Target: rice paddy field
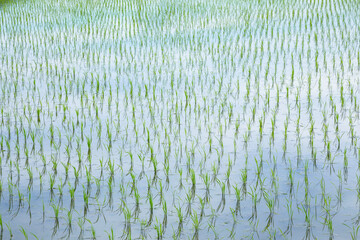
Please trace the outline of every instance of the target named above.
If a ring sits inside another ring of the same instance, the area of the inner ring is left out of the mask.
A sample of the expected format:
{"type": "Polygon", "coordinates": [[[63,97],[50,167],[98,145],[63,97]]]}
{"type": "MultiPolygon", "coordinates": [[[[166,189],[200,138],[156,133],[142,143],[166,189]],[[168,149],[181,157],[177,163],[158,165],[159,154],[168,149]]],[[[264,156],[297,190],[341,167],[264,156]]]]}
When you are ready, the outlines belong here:
{"type": "Polygon", "coordinates": [[[360,16],[360,2],[356,0],[276,0],[272,1],[228,0],[55,0],[19,0],[0,3],[0,239],[337,239],[358,239],[360,216],[360,16]]]}

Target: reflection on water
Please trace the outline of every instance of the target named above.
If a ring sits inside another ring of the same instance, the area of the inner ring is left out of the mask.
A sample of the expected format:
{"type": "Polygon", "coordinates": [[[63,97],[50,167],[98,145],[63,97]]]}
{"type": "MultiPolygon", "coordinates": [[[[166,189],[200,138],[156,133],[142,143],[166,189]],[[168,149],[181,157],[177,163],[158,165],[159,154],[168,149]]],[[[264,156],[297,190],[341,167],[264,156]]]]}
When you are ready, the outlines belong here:
{"type": "Polygon", "coordinates": [[[359,104],[357,97],[360,90],[359,77],[360,63],[357,3],[352,1],[314,3],[301,1],[262,3],[232,1],[218,2],[188,1],[137,2],[119,1],[96,2],[82,1],[21,1],[14,5],[9,5],[1,12],[0,29],[0,201],[0,213],[4,239],[35,235],[39,238],[159,238],[273,238],[334,238],[356,233],[359,216],[359,104]]]}

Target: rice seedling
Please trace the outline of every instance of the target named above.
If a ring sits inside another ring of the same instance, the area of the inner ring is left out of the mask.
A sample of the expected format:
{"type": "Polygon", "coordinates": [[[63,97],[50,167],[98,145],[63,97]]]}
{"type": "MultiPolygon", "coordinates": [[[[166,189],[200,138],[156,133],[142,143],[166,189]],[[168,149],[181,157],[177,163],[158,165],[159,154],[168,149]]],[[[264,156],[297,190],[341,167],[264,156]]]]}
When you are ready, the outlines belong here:
{"type": "Polygon", "coordinates": [[[28,240],[28,235],[26,231],[25,231],[23,227],[21,227],[20,231],[23,235],[26,240],[28,240]]]}

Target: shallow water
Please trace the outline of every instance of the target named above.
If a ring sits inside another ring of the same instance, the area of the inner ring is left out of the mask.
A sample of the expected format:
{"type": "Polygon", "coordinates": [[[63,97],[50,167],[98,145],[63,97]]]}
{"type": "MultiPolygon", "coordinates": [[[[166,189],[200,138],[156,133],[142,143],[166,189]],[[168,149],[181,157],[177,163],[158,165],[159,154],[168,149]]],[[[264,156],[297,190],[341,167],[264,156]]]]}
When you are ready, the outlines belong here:
{"type": "Polygon", "coordinates": [[[38,0],[31,3],[22,1],[7,5],[1,10],[0,33],[0,93],[1,105],[0,134],[1,186],[0,209],[4,239],[18,239],[25,235],[42,239],[57,238],[106,238],[113,229],[114,238],[159,238],[156,229],[162,226],[162,238],[238,239],[279,237],[291,239],[351,237],[350,232],[357,227],[359,216],[359,126],[360,63],[358,5],[356,1],[329,2],[277,1],[270,3],[240,1],[158,1],[144,2],[110,1],[103,3],[84,1],[51,2],[38,0]],[[72,206],[70,189],[74,189],[74,201],[72,206]],[[151,216],[150,195],[154,200],[151,216]],[[180,225],[179,210],[184,219],[180,225]],[[127,210],[131,217],[126,220],[127,210]],[[138,204],[135,192],[139,194],[138,204]]]}

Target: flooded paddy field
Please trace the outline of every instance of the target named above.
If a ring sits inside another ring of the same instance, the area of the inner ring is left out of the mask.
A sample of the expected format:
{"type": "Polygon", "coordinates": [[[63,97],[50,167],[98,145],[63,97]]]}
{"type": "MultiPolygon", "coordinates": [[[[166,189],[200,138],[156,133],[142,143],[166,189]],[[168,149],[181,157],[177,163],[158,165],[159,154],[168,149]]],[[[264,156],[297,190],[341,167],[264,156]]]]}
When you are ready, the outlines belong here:
{"type": "Polygon", "coordinates": [[[360,6],[356,0],[317,1],[295,0],[288,1],[182,0],[118,0],[100,1],[92,0],[66,1],[22,0],[0,3],[0,239],[253,239],[339,239],[357,239],[360,216],[360,113],[359,104],[360,82],[360,6]]]}

